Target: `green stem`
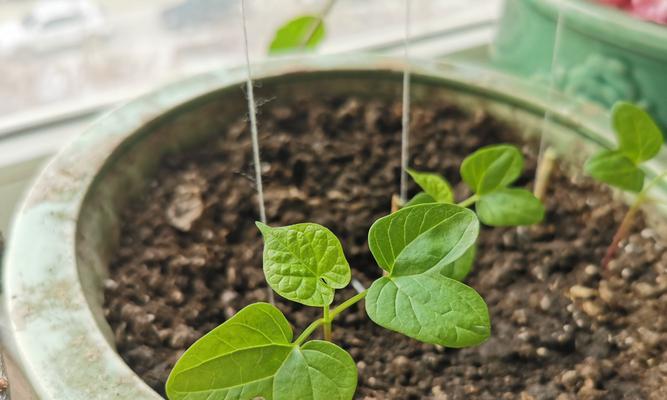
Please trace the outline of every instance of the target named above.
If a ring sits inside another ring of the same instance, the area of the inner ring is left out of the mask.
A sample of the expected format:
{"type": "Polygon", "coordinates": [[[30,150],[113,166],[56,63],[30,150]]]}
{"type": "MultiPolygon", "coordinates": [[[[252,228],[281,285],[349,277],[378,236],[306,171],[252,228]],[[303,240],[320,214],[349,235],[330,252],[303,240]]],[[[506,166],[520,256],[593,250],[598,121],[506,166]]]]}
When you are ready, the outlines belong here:
{"type": "Polygon", "coordinates": [[[660,205],[667,206],[667,200],[658,199],[653,197],[649,197],[647,196],[645,200],[646,203],[655,204],[660,205]]]}
{"type": "Polygon", "coordinates": [[[323,334],[324,340],[328,341],[332,341],[332,326],[331,319],[329,313],[329,305],[325,305],[323,308],[323,334]]]}
{"type": "Polygon", "coordinates": [[[468,198],[458,203],[457,205],[461,207],[467,207],[473,204],[478,200],[479,200],[479,196],[475,194],[476,195],[471,196],[468,198]]]}
{"type": "Polygon", "coordinates": [[[344,302],[338,306],[331,312],[330,317],[332,320],[338,315],[350,307],[364,298],[367,294],[367,290],[365,290],[352,297],[344,302]]]}
{"type": "Polygon", "coordinates": [[[320,317],[320,319],[313,321],[301,334],[294,342],[295,345],[301,345],[318,327],[324,323],[324,319],[320,317]]]}
{"type": "Polygon", "coordinates": [[[629,232],[636,213],[643,200],[643,196],[638,196],[636,201],[628,210],[613,237],[611,244],[606,248],[605,255],[601,263],[602,271],[606,270],[608,265],[613,258],[620,242],[629,232]]]}
{"type": "MultiPolygon", "coordinates": [[[[329,322],[331,322],[334,318],[345,310],[361,300],[367,295],[367,289],[347,300],[338,306],[329,313],[329,322]]],[[[322,325],[326,322],[324,318],[320,318],[320,319],[313,321],[301,334],[294,342],[295,345],[301,345],[318,327],[322,325]]]]}

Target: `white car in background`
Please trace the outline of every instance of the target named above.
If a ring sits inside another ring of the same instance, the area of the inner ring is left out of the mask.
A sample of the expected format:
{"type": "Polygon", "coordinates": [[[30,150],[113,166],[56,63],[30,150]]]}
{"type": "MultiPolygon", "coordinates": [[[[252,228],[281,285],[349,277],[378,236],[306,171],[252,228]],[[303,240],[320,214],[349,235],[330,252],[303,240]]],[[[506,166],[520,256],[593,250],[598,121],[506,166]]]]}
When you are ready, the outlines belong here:
{"type": "Polygon", "coordinates": [[[86,0],[52,0],[39,3],[20,21],[16,21],[0,27],[0,54],[4,56],[23,55],[57,51],[81,46],[87,43],[107,39],[111,33],[110,27],[101,9],[95,4],[86,0]]]}

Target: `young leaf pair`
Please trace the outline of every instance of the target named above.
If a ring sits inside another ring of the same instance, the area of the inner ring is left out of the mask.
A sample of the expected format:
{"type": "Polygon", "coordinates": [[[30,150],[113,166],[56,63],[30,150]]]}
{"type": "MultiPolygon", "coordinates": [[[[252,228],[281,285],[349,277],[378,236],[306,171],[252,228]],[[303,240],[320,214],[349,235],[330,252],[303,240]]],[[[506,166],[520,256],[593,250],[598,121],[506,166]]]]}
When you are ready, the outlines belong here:
{"type": "Polygon", "coordinates": [[[351,399],[356,387],[357,379],[356,365],[348,353],[330,342],[314,340],[301,346],[292,342],[293,332],[284,315],[275,307],[267,303],[255,303],[244,308],[231,318],[204,336],[183,354],[170,374],[166,386],[168,399],[253,399],[260,397],[267,399],[302,399],[310,398],[333,399],[351,399]],[[311,393],[317,393],[319,397],[311,397],[311,393]]]}
{"type": "MultiPolygon", "coordinates": [[[[520,151],[514,146],[502,144],[483,147],[465,158],[460,168],[460,173],[463,180],[474,194],[469,198],[458,204],[464,207],[475,203],[477,215],[482,222],[491,226],[513,226],[534,224],[540,222],[544,216],[544,208],[541,202],[527,189],[509,187],[512,183],[516,181],[523,171],[524,160],[520,151]]],[[[439,175],[432,173],[409,170],[408,172],[423,191],[419,193],[407,203],[406,207],[414,205],[435,202],[454,203],[454,196],[451,187],[447,181],[439,175]]]]}
{"type": "MultiPolygon", "coordinates": [[[[484,302],[474,290],[449,276],[446,267],[460,259],[474,243],[478,235],[479,223],[474,213],[467,209],[451,204],[432,203],[406,208],[376,221],[369,230],[369,247],[377,263],[387,274],[372,285],[367,294],[366,309],[371,319],[383,326],[423,341],[451,347],[462,347],[476,344],[484,340],[489,330],[488,314],[484,302]],[[456,328],[461,328],[479,335],[460,335],[456,328]],[[439,326],[429,325],[434,321],[442,322],[439,326]],[[427,287],[434,290],[423,291],[427,287]]],[[[307,223],[275,228],[257,223],[265,239],[264,258],[264,272],[270,286],[281,296],[301,304],[326,308],[332,303],[335,290],[349,285],[351,273],[340,243],[333,233],[323,226],[307,223]]]]}
{"type": "Polygon", "coordinates": [[[612,123],[618,142],[618,147],[613,150],[603,150],[588,159],[584,167],[586,172],[595,179],[599,181],[621,189],[633,192],[641,192],[644,186],[645,174],[640,165],[657,156],[663,145],[663,136],[658,127],[647,112],[630,103],[618,102],[612,110],[612,123]]]}
{"type": "Polygon", "coordinates": [[[663,145],[663,135],[657,125],[646,111],[630,103],[618,102],[612,110],[612,123],[618,142],[618,147],[614,150],[604,150],[591,157],[585,164],[585,170],[590,176],[599,181],[623,190],[638,193],[633,204],[631,205],[614,235],[612,242],[607,249],[601,264],[604,270],[612,259],[620,241],[626,236],[632,224],[635,215],[647,197],[649,189],[666,176],[667,171],[657,175],[648,185],[644,185],[646,175],[641,165],[657,156],[663,145]]]}
{"type": "Polygon", "coordinates": [[[264,273],[271,288],[287,299],[309,306],[322,307],[324,317],[313,322],[295,341],[286,318],[276,307],[264,303],[249,305],[234,317],[200,339],[187,350],[171,372],[167,385],[167,393],[170,399],[202,398],[215,399],[262,397],[275,400],[301,398],[328,399],[352,399],[356,387],[357,375],[355,363],[343,349],[328,341],[307,340],[311,333],[320,326],[328,324],[339,314],[366,296],[366,313],[377,324],[424,342],[451,347],[465,347],[482,343],[490,335],[490,324],[487,306],[475,290],[458,281],[449,267],[467,253],[478,237],[479,223],[474,212],[454,204],[432,203],[405,208],[376,221],[369,230],[369,247],[376,261],[387,274],[374,282],[369,289],[347,300],[329,312],[335,290],[349,285],[351,272],[340,243],[333,233],[324,227],[313,223],[306,223],[274,228],[258,223],[265,240],[264,255],[264,273]]]}

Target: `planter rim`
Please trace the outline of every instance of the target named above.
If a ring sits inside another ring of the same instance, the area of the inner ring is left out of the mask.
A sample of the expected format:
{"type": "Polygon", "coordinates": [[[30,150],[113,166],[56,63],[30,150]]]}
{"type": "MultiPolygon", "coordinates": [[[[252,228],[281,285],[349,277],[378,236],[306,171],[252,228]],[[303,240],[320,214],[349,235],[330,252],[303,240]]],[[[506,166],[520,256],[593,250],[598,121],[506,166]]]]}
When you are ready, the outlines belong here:
{"type": "Polygon", "coordinates": [[[587,35],[593,34],[597,39],[611,44],[615,46],[621,46],[630,48],[651,58],[667,59],[667,26],[640,19],[614,7],[597,3],[591,0],[529,0],[533,6],[550,15],[553,19],[557,19],[559,7],[561,7],[563,22],[571,26],[582,34],[587,35]]]}
{"type": "MultiPolygon", "coordinates": [[[[228,70],[217,70],[171,84],[120,106],[99,119],[53,158],[39,176],[16,214],[4,259],[2,282],[4,311],[8,317],[4,337],[38,397],[42,399],[81,399],[96,398],[102,393],[114,393],[117,398],[160,398],[148,385],[135,375],[105,338],[88,303],[79,278],[76,253],[77,233],[77,220],[88,191],[113,152],[144,125],[182,104],[219,89],[241,85],[245,78],[244,67],[228,70]]],[[[549,112],[553,121],[572,127],[602,145],[610,144],[607,113],[596,106],[569,98],[497,73],[475,67],[428,61],[413,60],[409,65],[414,77],[528,109],[535,113],[549,112]]],[[[389,57],[365,55],[338,55],[330,57],[305,57],[280,59],[252,66],[255,79],[277,77],[291,74],[390,71],[400,73],[405,65],[403,60],[389,57]]]]}

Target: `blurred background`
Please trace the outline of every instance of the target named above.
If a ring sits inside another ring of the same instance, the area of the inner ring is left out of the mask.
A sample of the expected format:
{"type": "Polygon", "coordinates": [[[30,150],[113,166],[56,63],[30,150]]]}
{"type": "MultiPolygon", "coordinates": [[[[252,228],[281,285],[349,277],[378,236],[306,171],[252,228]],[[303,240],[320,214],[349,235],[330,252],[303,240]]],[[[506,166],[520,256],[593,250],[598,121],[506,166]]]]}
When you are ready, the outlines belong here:
{"type": "MultiPolygon", "coordinates": [[[[0,115],[4,117],[44,108],[55,103],[62,105],[88,99],[100,102],[101,98],[111,99],[128,90],[136,92],[148,89],[165,80],[216,67],[238,65],[242,60],[242,33],[238,0],[52,0],[48,1],[4,0],[0,5],[0,73],[2,77],[0,115]]],[[[367,50],[389,47],[403,35],[404,8],[403,1],[339,0],[326,16],[327,41],[320,51],[367,50]]],[[[247,12],[251,58],[257,62],[267,56],[267,48],[276,29],[291,17],[302,14],[317,14],[326,2],[315,0],[249,0],[247,12]]],[[[462,0],[434,1],[417,1],[414,8],[415,34],[437,34],[446,26],[447,20],[460,21],[462,12],[490,8],[486,14],[491,16],[496,0],[482,0],[483,7],[466,7],[467,2],[462,0]]]]}
{"type": "MultiPolygon", "coordinates": [[[[0,230],[6,232],[14,206],[34,175],[47,158],[100,114],[117,104],[178,78],[208,70],[239,65],[243,62],[242,27],[239,0],[0,0],[0,230]]],[[[328,0],[246,0],[250,57],[254,63],[269,57],[268,48],[277,29],[288,20],[303,14],[318,14],[331,5],[325,17],[326,37],[316,51],[323,53],[358,51],[402,55],[405,4],[403,0],[338,0],[332,3],[328,0]]],[[[494,23],[500,12],[500,0],[419,0],[413,2],[412,54],[417,57],[436,58],[468,51],[474,53],[491,41],[494,23]]]]}
{"type": "MultiPolygon", "coordinates": [[[[54,153],[102,113],[123,102],[162,85],[196,73],[241,65],[244,60],[240,0],[0,0],[0,231],[7,232],[14,207],[40,167],[54,153]]],[[[410,50],[412,58],[445,60],[513,73],[538,85],[547,85],[608,107],[619,99],[640,103],[667,127],[667,81],[663,72],[667,61],[667,27],[667,0],[412,0],[410,50]],[[560,20],[564,25],[562,32],[557,27],[560,20]]],[[[358,51],[402,56],[405,21],[405,0],[245,0],[251,62],[260,62],[269,57],[269,49],[278,29],[299,16],[310,15],[321,19],[326,33],[314,51],[323,55],[358,51]]]]}

